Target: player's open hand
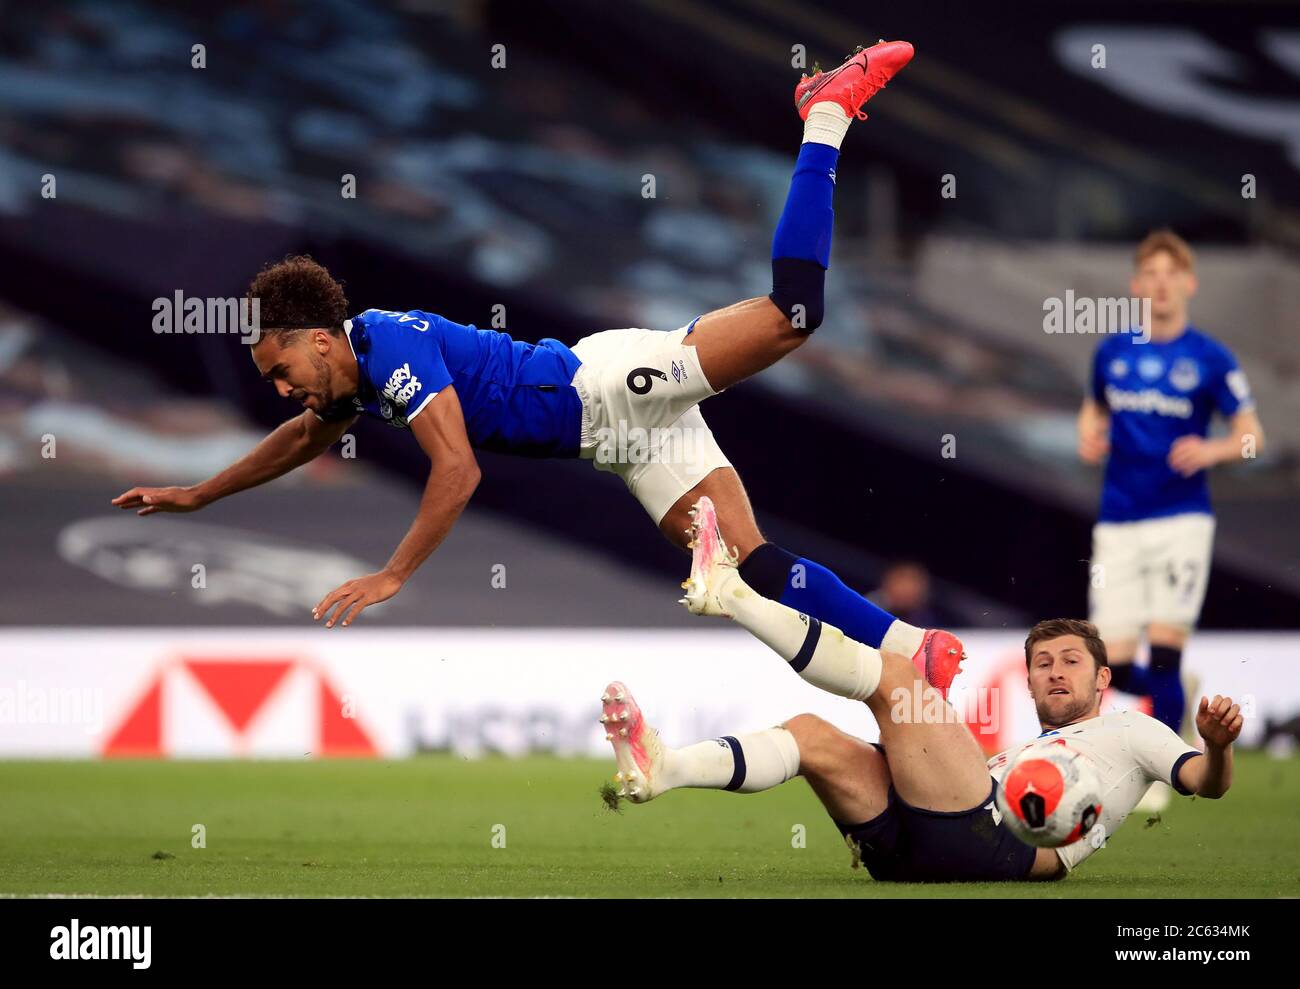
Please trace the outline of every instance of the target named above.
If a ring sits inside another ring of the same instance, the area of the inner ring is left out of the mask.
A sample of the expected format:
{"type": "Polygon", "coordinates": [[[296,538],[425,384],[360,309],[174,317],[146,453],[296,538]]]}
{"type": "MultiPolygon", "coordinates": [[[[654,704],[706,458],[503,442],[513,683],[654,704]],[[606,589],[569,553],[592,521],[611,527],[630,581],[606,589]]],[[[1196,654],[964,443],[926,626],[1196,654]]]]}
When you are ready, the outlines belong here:
{"type": "Polygon", "coordinates": [[[143,516],[159,512],[185,513],[195,511],[205,506],[205,502],[192,488],[174,487],[135,487],[112,499],[111,504],[123,509],[137,509],[137,514],[143,516]]]}
{"type": "Polygon", "coordinates": [[[1237,739],[1242,729],[1243,719],[1239,705],[1235,704],[1230,697],[1215,695],[1212,702],[1205,695],[1201,698],[1196,717],[1197,730],[1208,746],[1212,746],[1220,749],[1225,748],[1237,739]]]}
{"type": "Polygon", "coordinates": [[[1190,477],[1201,471],[1214,465],[1215,461],[1213,447],[1202,437],[1192,434],[1178,437],[1171,446],[1167,461],[1170,468],[1184,477],[1190,477]]]}
{"type": "Polygon", "coordinates": [[[401,589],[403,582],[397,577],[386,571],[380,571],[345,583],[329,593],[313,610],[313,620],[326,619],[325,628],[332,628],[336,623],[346,626],[352,623],[366,607],[389,599],[401,589]],[[328,613],[337,606],[333,616],[328,613]]]}

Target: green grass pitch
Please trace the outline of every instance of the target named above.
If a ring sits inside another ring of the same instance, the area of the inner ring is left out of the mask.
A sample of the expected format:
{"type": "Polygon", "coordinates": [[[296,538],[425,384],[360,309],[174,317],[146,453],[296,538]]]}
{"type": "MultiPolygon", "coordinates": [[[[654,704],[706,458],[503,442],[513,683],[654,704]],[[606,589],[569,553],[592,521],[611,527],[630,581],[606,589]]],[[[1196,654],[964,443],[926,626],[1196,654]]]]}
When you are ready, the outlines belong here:
{"type": "Polygon", "coordinates": [[[756,796],[682,790],[646,806],[606,810],[598,792],[613,762],[539,757],[466,761],[446,755],[398,761],[188,762],[0,762],[0,895],[293,896],[535,896],[1125,897],[1212,896],[1272,897],[1300,895],[1299,761],[1238,754],[1234,789],[1221,801],[1177,799],[1155,824],[1136,813],[1104,849],[1063,883],[912,885],[874,883],[864,870],[850,870],[848,850],[802,780],[756,796]],[[192,848],[193,826],[204,826],[206,847],[192,848]],[[805,827],[805,847],[797,847],[797,825],[805,827]]]}

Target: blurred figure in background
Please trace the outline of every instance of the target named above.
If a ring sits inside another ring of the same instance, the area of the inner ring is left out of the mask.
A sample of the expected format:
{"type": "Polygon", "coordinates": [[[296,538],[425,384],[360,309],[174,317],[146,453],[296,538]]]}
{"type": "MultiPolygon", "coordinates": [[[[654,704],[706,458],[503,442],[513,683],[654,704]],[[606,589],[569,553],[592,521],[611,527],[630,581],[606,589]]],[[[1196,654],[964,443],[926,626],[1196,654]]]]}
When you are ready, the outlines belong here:
{"type": "MultiPolygon", "coordinates": [[[[1186,703],[1180,668],[1183,648],[1198,619],[1208,582],[1215,525],[1210,503],[1207,470],[1218,464],[1258,456],[1264,441],[1247,381],[1230,349],[1190,324],[1187,310],[1197,287],[1194,256],[1188,244],[1170,230],[1150,233],[1137,247],[1130,295],[1149,302],[1149,324],[1104,337],[1095,352],[1089,391],[1078,416],[1079,456],[1088,465],[1107,460],[1098,524],[1094,527],[1090,589],[1090,620],[1099,627],[1109,653],[1113,687],[1151,700],[1153,715],[1177,733],[1182,727],[1186,703]],[[1228,420],[1229,436],[1208,437],[1215,412],[1228,420]],[[1134,661],[1144,633],[1151,649],[1148,665],[1139,668],[1134,661]]],[[[1148,809],[1159,809],[1168,799],[1168,788],[1149,795],[1148,809]]]]}
{"type": "Polygon", "coordinates": [[[940,625],[926,625],[922,627],[946,627],[950,624],[958,624],[954,615],[942,606],[933,601],[930,575],[922,564],[908,560],[899,560],[889,565],[882,575],[879,588],[867,596],[873,603],[912,624],[919,620],[940,622],[940,625]]]}

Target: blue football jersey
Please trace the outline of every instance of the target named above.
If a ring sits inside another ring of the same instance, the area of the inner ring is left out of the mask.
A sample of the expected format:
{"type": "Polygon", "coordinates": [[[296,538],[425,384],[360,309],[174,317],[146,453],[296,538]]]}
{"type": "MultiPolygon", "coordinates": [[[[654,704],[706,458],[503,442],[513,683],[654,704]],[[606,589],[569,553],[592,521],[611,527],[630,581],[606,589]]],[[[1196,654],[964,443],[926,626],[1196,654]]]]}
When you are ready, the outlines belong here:
{"type": "Polygon", "coordinates": [[[534,345],[516,341],[503,332],[462,325],[423,311],[396,312],[368,309],[344,325],[359,366],[359,393],[321,415],[327,422],[360,413],[404,429],[440,390],[453,385],[460,402],[471,444],[478,449],[534,457],[575,457],[579,451],[582,408],[580,398],[570,382],[581,362],[563,343],[547,338],[534,345]]]}
{"type": "Polygon", "coordinates": [[[1105,472],[1099,521],[1124,522],[1191,512],[1211,513],[1207,471],[1185,478],[1170,468],[1167,459],[1174,440],[1191,433],[1206,438],[1215,410],[1226,417],[1253,407],[1248,383],[1229,349],[1207,335],[1189,326],[1179,337],[1165,342],[1147,341],[1135,331],[1106,338],[1095,351],[1090,395],[1110,413],[1110,453],[1105,472]]]}

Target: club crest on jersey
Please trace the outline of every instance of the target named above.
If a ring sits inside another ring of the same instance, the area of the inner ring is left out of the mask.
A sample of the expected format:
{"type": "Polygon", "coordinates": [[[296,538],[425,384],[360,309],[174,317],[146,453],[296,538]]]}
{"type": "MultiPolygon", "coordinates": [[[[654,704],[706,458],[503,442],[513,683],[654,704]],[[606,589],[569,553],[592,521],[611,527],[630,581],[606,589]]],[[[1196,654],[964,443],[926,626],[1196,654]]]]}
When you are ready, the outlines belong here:
{"type": "Polygon", "coordinates": [[[1154,381],[1160,378],[1165,370],[1164,362],[1159,356],[1149,355],[1139,359],[1137,368],[1140,376],[1146,381],[1154,381]]]}
{"type": "Polygon", "coordinates": [[[1170,370],[1169,377],[1171,384],[1176,388],[1185,392],[1194,390],[1200,382],[1200,373],[1198,363],[1192,358],[1184,357],[1176,360],[1170,370]]]}
{"type": "Polygon", "coordinates": [[[405,428],[409,425],[405,414],[400,414],[390,402],[385,397],[380,397],[379,402],[379,410],[381,415],[387,424],[399,428],[405,428]]]}

